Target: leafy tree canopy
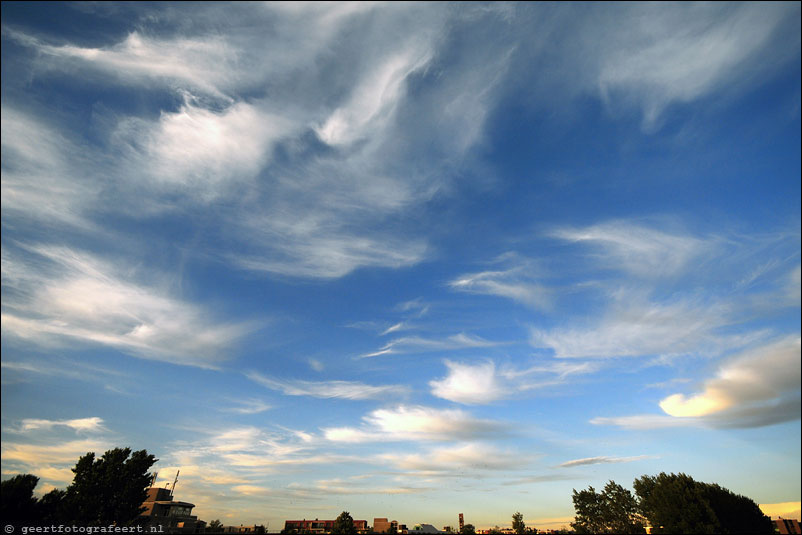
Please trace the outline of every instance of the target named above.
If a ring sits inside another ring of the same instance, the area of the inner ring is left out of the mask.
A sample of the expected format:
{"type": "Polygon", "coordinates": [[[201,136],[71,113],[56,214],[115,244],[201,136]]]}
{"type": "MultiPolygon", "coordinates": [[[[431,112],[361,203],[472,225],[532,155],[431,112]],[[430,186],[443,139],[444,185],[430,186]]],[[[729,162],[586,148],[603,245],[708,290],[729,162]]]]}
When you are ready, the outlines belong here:
{"type": "Polygon", "coordinates": [[[117,448],[106,452],[98,460],[92,451],[80,458],[73,471],[75,475],[72,483],[67,489],[66,498],[75,514],[75,520],[90,526],[116,524],[122,526],[131,525],[136,521],[143,510],[142,504],[148,495],[146,491],[152,476],[148,471],[156,461],[155,457],[144,450],[132,452],[130,448],[117,448]]]}
{"type": "Polygon", "coordinates": [[[462,535],[476,535],[476,533],[475,526],[471,524],[466,524],[461,528],[460,533],[462,535]]]}
{"type": "Polygon", "coordinates": [[[353,519],[348,511],[343,511],[335,520],[331,535],[356,535],[357,531],[354,525],[353,519]]]}
{"type": "Polygon", "coordinates": [[[571,525],[577,533],[617,533],[628,534],[645,533],[644,523],[638,512],[638,504],[631,492],[612,481],[610,481],[601,492],[597,493],[593,487],[578,492],[574,490],[572,495],[576,514],[575,521],[571,525]]]}
{"type": "Polygon", "coordinates": [[[54,489],[38,500],[33,497],[33,490],[38,482],[38,477],[29,474],[16,476],[2,483],[2,517],[5,522],[33,525],[74,522],[87,526],[106,526],[112,524],[119,526],[130,526],[136,523],[143,509],[142,504],[146,498],[151,475],[147,472],[156,461],[155,457],[143,450],[132,453],[130,448],[117,448],[105,452],[101,458],[96,458],[94,453],[90,452],[80,458],[72,470],[75,475],[71,484],[66,490],[54,489]]]}
{"type": "Polygon", "coordinates": [[[516,535],[523,535],[527,529],[523,520],[523,515],[519,512],[517,512],[512,515],[512,529],[515,531],[516,535]]]}
{"type": "Polygon", "coordinates": [[[37,501],[33,495],[34,489],[38,483],[39,478],[30,474],[24,474],[15,476],[2,482],[1,486],[2,508],[0,512],[2,520],[10,524],[15,524],[22,523],[34,518],[37,512],[37,501]]]}
{"type": "Polygon", "coordinates": [[[592,487],[578,492],[573,490],[573,499],[576,512],[575,522],[571,524],[577,533],[644,533],[645,520],[652,526],[652,533],[701,534],[725,533],[734,534],[759,533],[773,533],[773,524],[754,501],[714,484],[698,482],[686,474],[668,474],[662,473],[656,476],[644,476],[634,481],[635,497],[630,491],[611,481],[598,494],[592,487]]]}
{"type": "Polygon", "coordinates": [[[768,517],[764,515],[757,504],[749,498],[735,494],[719,485],[700,482],[685,474],[668,474],[662,473],[656,476],[642,476],[633,483],[643,513],[653,527],[652,533],[773,533],[773,525],[768,517]]]}

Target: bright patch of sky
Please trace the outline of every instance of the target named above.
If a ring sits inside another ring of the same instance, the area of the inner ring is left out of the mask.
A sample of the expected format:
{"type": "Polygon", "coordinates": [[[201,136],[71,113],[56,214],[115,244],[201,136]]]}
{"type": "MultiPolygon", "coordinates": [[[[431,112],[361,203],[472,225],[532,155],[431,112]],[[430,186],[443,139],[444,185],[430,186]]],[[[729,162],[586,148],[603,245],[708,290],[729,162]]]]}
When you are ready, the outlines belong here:
{"type": "Polygon", "coordinates": [[[800,8],[798,3],[607,4],[403,3],[2,3],[2,473],[36,473],[44,490],[67,485],[78,455],[122,445],[155,453],[160,484],[181,473],[177,493],[202,519],[281,528],[287,518],[388,517],[410,524],[456,525],[458,512],[479,527],[508,524],[515,510],[538,529],[564,526],[572,515],[571,490],[667,471],[715,482],[770,507],[800,503],[800,8]]]}

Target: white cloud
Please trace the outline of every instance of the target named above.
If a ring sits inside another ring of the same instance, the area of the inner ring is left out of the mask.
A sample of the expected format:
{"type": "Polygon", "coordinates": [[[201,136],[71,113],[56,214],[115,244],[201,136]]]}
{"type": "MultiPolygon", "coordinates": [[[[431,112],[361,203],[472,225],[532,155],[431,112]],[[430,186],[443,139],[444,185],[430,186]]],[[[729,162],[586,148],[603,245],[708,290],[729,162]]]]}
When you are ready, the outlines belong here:
{"type": "Polygon", "coordinates": [[[445,363],[449,371],[447,376],[439,380],[430,381],[431,392],[435,396],[457,402],[470,404],[491,402],[502,397],[507,393],[503,385],[498,382],[494,363],[490,361],[474,365],[470,365],[447,361],[445,363]]]}
{"type": "MultiPolygon", "coordinates": [[[[598,30],[611,29],[603,21],[585,44],[600,43],[597,51],[587,50],[598,62],[597,89],[608,102],[619,100],[642,108],[644,129],[655,129],[666,108],[673,104],[691,102],[724,90],[725,86],[772,65],[763,58],[769,46],[779,42],[778,32],[787,20],[798,16],[798,7],[778,4],[693,4],[683,5],[661,4],[640,4],[613,11],[618,18],[614,25],[627,30],[599,35],[598,30]]],[[[788,58],[788,53],[780,49],[773,61],[778,63],[788,58]]]]}
{"type": "Polygon", "coordinates": [[[376,409],[363,418],[365,425],[361,428],[323,428],[325,438],[331,441],[351,443],[388,441],[436,441],[459,440],[469,438],[491,438],[507,434],[506,425],[496,421],[477,419],[462,410],[452,409],[436,409],[420,406],[406,406],[402,405],[391,409],[376,409]]]}
{"type": "Polygon", "coordinates": [[[380,458],[403,470],[418,471],[431,475],[438,472],[455,473],[462,473],[466,470],[487,471],[519,469],[523,468],[532,458],[519,452],[504,450],[484,444],[469,443],[450,447],[436,448],[422,454],[398,454],[392,453],[379,455],[380,458]]]}
{"type": "Polygon", "coordinates": [[[441,339],[425,338],[417,336],[409,336],[397,338],[390,341],[377,351],[362,355],[362,357],[373,357],[390,354],[397,354],[451,350],[473,348],[489,347],[499,344],[496,342],[489,341],[477,336],[464,333],[460,333],[441,339]]]}
{"type": "Polygon", "coordinates": [[[448,369],[448,374],[445,378],[429,381],[432,395],[464,404],[482,404],[505,398],[519,395],[524,392],[564,384],[571,376],[592,373],[599,369],[599,364],[590,362],[543,361],[524,369],[507,366],[498,369],[492,360],[476,363],[462,363],[446,360],[445,364],[448,369]]]}
{"type": "Polygon", "coordinates": [[[92,174],[86,176],[79,169],[93,166],[87,155],[92,153],[84,147],[76,146],[73,141],[45,122],[20,111],[4,103],[2,111],[2,143],[3,161],[0,197],[4,223],[13,220],[17,222],[31,220],[83,229],[94,227],[86,213],[97,199],[98,193],[92,182],[92,174]]]}
{"type": "Polygon", "coordinates": [[[576,243],[586,243],[597,248],[602,266],[612,269],[627,271],[632,274],[647,278],[675,275],[685,270],[691,260],[703,253],[709,254],[714,246],[713,242],[685,235],[671,234],[663,231],[641,226],[625,221],[609,222],[579,229],[563,229],[552,232],[553,237],[576,243]]]}
{"type": "Polygon", "coordinates": [[[548,289],[532,280],[533,274],[527,272],[527,266],[498,271],[487,271],[462,275],[448,283],[452,289],[478,294],[493,295],[508,298],[538,309],[548,309],[551,305],[550,293],[548,289]]]}
{"type": "Polygon", "coordinates": [[[552,348],[557,358],[571,358],[582,357],[593,358],[668,355],[681,355],[691,353],[717,353],[723,349],[737,347],[751,341],[749,338],[763,334],[730,335],[722,333],[721,329],[733,322],[731,304],[708,302],[695,298],[683,298],[661,303],[651,303],[641,295],[621,291],[596,326],[568,328],[558,328],[548,331],[532,327],[530,343],[534,346],[552,348]]]}
{"type": "Polygon", "coordinates": [[[252,180],[268,162],[275,142],[290,133],[298,125],[291,125],[286,118],[261,110],[254,105],[242,102],[231,105],[221,112],[210,111],[189,101],[174,113],[163,112],[157,123],[150,124],[137,120],[124,121],[119,125],[115,135],[118,142],[124,142],[142,151],[133,158],[139,169],[148,169],[151,179],[157,187],[179,191],[184,195],[208,202],[230,191],[234,181],[252,180]]]}
{"type": "Polygon", "coordinates": [[[388,121],[402,93],[405,80],[414,72],[424,67],[431,58],[431,49],[429,44],[418,37],[374,67],[374,71],[369,73],[353,90],[350,101],[335,110],[316,131],[323,141],[332,145],[350,144],[366,137],[381,126],[372,123],[388,121]]]}
{"type": "Polygon", "coordinates": [[[39,344],[59,347],[73,343],[98,344],[114,347],[135,356],[204,367],[213,367],[225,357],[223,351],[253,326],[214,324],[209,322],[208,316],[202,308],[172,298],[161,288],[137,283],[121,270],[88,254],[61,247],[37,246],[27,250],[34,255],[25,260],[8,258],[12,271],[26,274],[13,280],[4,280],[4,290],[13,296],[3,301],[2,326],[4,335],[11,335],[39,344]]]}
{"type": "Polygon", "coordinates": [[[569,467],[591,465],[595,464],[624,463],[633,462],[645,459],[655,458],[653,456],[641,455],[640,456],[620,457],[603,456],[579,459],[567,461],[558,465],[561,467],[569,467]]]}
{"type": "Polygon", "coordinates": [[[304,485],[296,483],[289,484],[289,488],[295,491],[302,492],[308,495],[318,495],[322,496],[339,495],[385,494],[387,495],[408,494],[426,491],[428,488],[404,486],[380,487],[373,485],[367,485],[359,480],[368,478],[364,476],[355,476],[347,479],[341,479],[321,480],[315,481],[313,485],[304,485]]]}
{"type": "Polygon", "coordinates": [[[17,443],[5,440],[2,445],[2,455],[4,463],[11,461],[19,463],[36,476],[37,470],[50,468],[54,465],[65,465],[74,466],[80,457],[91,451],[98,453],[103,452],[109,449],[109,445],[106,441],[92,440],[84,440],[61,441],[57,444],[45,445],[17,443]]]}
{"type": "Polygon", "coordinates": [[[277,380],[255,372],[251,372],[245,375],[255,382],[273,390],[282,391],[285,395],[300,396],[308,396],[328,399],[332,398],[358,400],[371,399],[386,399],[391,396],[397,396],[405,394],[409,389],[400,385],[391,385],[373,386],[358,382],[346,381],[316,381],[294,380],[277,380]]]}
{"type": "MultiPolygon", "coordinates": [[[[424,259],[428,247],[424,242],[416,239],[408,241],[388,236],[381,238],[358,232],[350,233],[344,230],[338,232],[326,227],[330,225],[335,227],[341,224],[336,215],[331,215],[326,220],[313,222],[308,228],[303,221],[295,220],[298,224],[293,227],[290,220],[265,220],[249,222],[244,235],[253,238],[257,244],[262,243],[267,250],[257,255],[235,253],[229,256],[232,262],[243,269],[266,272],[295,277],[316,278],[336,278],[344,276],[360,267],[382,267],[399,268],[413,265],[424,259]]],[[[293,208],[288,207],[287,212],[278,213],[278,217],[289,217],[289,213],[293,208]]],[[[304,211],[300,205],[293,207],[304,211]]]]}
{"type": "Polygon", "coordinates": [[[23,419],[20,426],[20,431],[25,432],[46,429],[50,429],[57,426],[62,426],[70,428],[78,432],[95,432],[104,431],[103,420],[98,417],[89,417],[85,418],[66,420],[29,419],[23,419]]]}
{"type": "Polygon", "coordinates": [[[694,418],[689,418],[679,419],[665,415],[653,414],[642,414],[640,415],[635,415],[615,417],[596,417],[591,419],[590,423],[596,425],[612,425],[633,430],[646,430],[701,425],[701,420],[694,418]]]}
{"type": "Polygon", "coordinates": [[[148,83],[155,81],[170,84],[176,83],[185,88],[201,90],[222,97],[221,90],[235,85],[239,77],[236,70],[237,52],[223,38],[208,35],[201,39],[187,38],[166,39],[162,40],[132,32],[122,41],[112,47],[102,48],[88,48],[70,45],[55,46],[43,44],[29,38],[16,37],[34,45],[42,53],[39,64],[54,69],[67,68],[67,60],[74,60],[103,71],[109,72],[125,83],[137,82],[148,83]]]}
{"type": "MultiPolygon", "coordinates": [[[[498,50],[476,47],[489,57],[478,63],[469,53],[413,100],[406,96],[410,82],[425,76],[449,43],[441,37],[449,28],[450,9],[435,6],[425,12],[402,5],[293,9],[275,6],[243,5],[225,12],[225,20],[248,20],[233,33],[210,32],[204,24],[186,26],[180,35],[148,34],[147,23],[118,42],[92,48],[70,44],[53,45],[11,30],[16,41],[37,51],[30,75],[44,79],[63,67],[101,86],[134,84],[185,98],[180,109],[161,110],[159,119],[146,119],[110,109],[102,119],[113,133],[110,144],[71,151],[82,157],[63,184],[52,178],[41,192],[29,178],[40,171],[34,157],[27,171],[12,176],[5,165],[3,204],[18,207],[18,217],[41,211],[42,200],[59,205],[47,212],[77,219],[85,206],[92,215],[115,217],[121,214],[146,221],[155,215],[177,214],[192,223],[214,217],[214,255],[242,269],[301,278],[338,278],[364,266],[398,268],[414,265],[430,255],[427,238],[397,217],[448,191],[453,169],[469,155],[468,149],[479,141],[484,119],[493,102],[490,94],[507,62],[496,57],[498,50]],[[421,149],[436,151],[440,165],[421,167],[415,163],[421,149]],[[315,130],[332,148],[324,149],[311,135],[315,130]],[[279,144],[282,157],[277,163],[272,155],[279,144]],[[203,210],[214,202],[213,215],[203,210]],[[57,196],[55,185],[67,190],[57,196]]],[[[193,21],[221,19],[221,9],[211,6],[193,14],[193,21]]],[[[59,147],[59,143],[17,143],[21,147],[59,147]]],[[[164,22],[180,16],[177,9],[158,14],[164,22]]],[[[24,156],[14,154],[16,170],[24,156]]],[[[64,166],[47,164],[48,173],[64,166]]]]}
{"type": "MultiPolygon", "coordinates": [[[[802,377],[800,370],[800,338],[791,337],[746,352],[723,365],[714,378],[706,381],[702,392],[689,397],[683,394],[674,394],[662,400],[660,406],[666,414],[676,417],[700,417],[711,416],[734,409],[743,409],[752,405],[759,409],[763,403],[776,401],[787,394],[799,394],[802,377]]],[[[768,413],[775,407],[766,407],[768,413]]]]}
{"type": "Polygon", "coordinates": [[[237,406],[220,409],[227,412],[232,412],[240,414],[258,414],[270,410],[272,406],[259,399],[244,399],[242,400],[233,400],[237,406]]]}
{"type": "Polygon", "coordinates": [[[702,392],[694,395],[674,394],[663,399],[659,404],[665,415],[640,415],[617,417],[597,417],[590,421],[597,425],[614,425],[631,429],[647,429],[683,426],[702,426],[718,428],[742,428],[761,427],[800,419],[800,385],[802,381],[800,370],[800,340],[797,336],[786,338],[748,350],[721,365],[715,377],[706,381],[702,392]]]}

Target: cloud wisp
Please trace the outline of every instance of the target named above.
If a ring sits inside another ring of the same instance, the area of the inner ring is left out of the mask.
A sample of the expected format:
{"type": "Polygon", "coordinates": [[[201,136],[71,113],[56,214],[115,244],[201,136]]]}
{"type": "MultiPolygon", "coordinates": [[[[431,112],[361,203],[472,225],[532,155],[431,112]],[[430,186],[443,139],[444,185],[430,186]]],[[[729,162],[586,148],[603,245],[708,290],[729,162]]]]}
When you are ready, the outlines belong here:
{"type": "Polygon", "coordinates": [[[475,418],[465,411],[457,409],[437,409],[421,406],[412,406],[400,405],[394,408],[375,410],[363,417],[364,424],[361,428],[346,427],[323,428],[324,437],[331,442],[354,443],[396,441],[445,441],[487,438],[503,436],[510,432],[506,423],[475,418]]]}
{"type": "Polygon", "coordinates": [[[541,271],[535,268],[531,261],[523,261],[511,255],[518,262],[506,262],[515,264],[505,269],[485,271],[461,275],[449,282],[449,287],[457,291],[485,295],[491,295],[511,299],[536,309],[547,310],[551,308],[553,300],[549,289],[536,280],[541,271]]]}
{"type": "Polygon", "coordinates": [[[443,338],[426,338],[418,336],[406,336],[393,339],[376,351],[361,355],[362,358],[376,357],[385,355],[442,351],[475,348],[491,347],[500,343],[487,340],[464,332],[443,338]]]}
{"type": "Polygon", "coordinates": [[[201,307],[173,298],[162,288],[138,282],[125,275],[123,270],[84,252],[57,246],[39,246],[26,249],[27,255],[5,255],[3,265],[4,277],[3,334],[47,347],[61,347],[79,343],[114,347],[134,356],[202,367],[215,367],[224,357],[223,351],[253,328],[252,324],[211,324],[201,307]]]}
{"type": "Polygon", "coordinates": [[[567,468],[579,466],[596,465],[594,464],[627,463],[654,458],[653,456],[643,455],[638,456],[620,457],[606,456],[602,456],[578,459],[567,461],[560,464],[559,467],[567,468]]]}
{"type": "Polygon", "coordinates": [[[317,381],[295,380],[277,380],[256,372],[250,372],[245,375],[253,381],[269,389],[279,391],[286,395],[295,396],[308,396],[327,399],[346,399],[355,400],[378,399],[386,399],[390,396],[402,396],[408,392],[408,388],[401,385],[386,385],[374,386],[359,382],[347,381],[317,381]]]}

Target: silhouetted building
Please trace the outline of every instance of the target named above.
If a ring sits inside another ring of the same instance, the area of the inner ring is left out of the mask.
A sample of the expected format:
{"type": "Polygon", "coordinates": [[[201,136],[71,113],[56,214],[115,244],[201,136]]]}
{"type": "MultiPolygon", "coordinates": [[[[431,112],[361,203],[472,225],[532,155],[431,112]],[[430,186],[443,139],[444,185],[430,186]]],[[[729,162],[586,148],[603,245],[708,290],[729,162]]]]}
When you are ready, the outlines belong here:
{"type": "Polygon", "coordinates": [[[392,525],[390,521],[386,518],[374,518],[373,525],[373,532],[378,533],[386,533],[391,531],[391,527],[392,525]]]}
{"type": "Polygon", "coordinates": [[[251,534],[262,535],[266,533],[265,527],[261,525],[245,526],[239,525],[241,526],[224,526],[222,529],[222,533],[231,534],[251,534]]]}
{"type": "Polygon", "coordinates": [[[464,518],[463,513],[459,513],[459,531],[462,532],[464,528],[464,518]]]}
{"type": "MultiPolygon", "coordinates": [[[[300,533],[322,534],[331,532],[334,526],[335,520],[285,520],[285,531],[295,530],[300,533]]],[[[367,533],[367,520],[354,520],[354,526],[359,533],[367,533]]]]}
{"type": "Polygon", "coordinates": [[[779,518],[772,521],[775,523],[775,532],[782,534],[802,534],[802,530],[800,530],[800,524],[798,520],[792,519],[787,519],[779,518]]]}
{"type": "Polygon", "coordinates": [[[376,533],[387,533],[394,532],[400,534],[407,533],[406,525],[402,524],[400,526],[397,520],[388,521],[388,518],[374,518],[373,528],[372,531],[376,533]]]}
{"type": "Polygon", "coordinates": [[[190,515],[194,505],[188,502],[174,501],[170,489],[152,487],[147,489],[147,498],[142,504],[145,509],[140,516],[144,519],[143,527],[154,527],[165,533],[183,533],[188,534],[203,533],[205,526],[205,522],[198,520],[197,516],[190,515]]]}
{"type": "Polygon", "coordinates": [[[446,533],[439,530],[434,526],[430,524],[418,524],[414,526],[410,533],[419,534],[432,534],[430,535],[446,533]]]}

